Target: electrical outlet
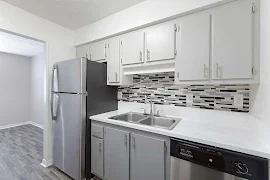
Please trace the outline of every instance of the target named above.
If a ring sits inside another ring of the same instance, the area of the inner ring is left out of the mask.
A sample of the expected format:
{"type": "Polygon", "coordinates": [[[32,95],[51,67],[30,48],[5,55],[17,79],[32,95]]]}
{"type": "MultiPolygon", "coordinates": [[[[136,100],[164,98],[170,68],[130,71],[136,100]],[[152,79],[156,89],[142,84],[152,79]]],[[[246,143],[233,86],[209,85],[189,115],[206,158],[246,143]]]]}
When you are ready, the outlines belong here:
{"type": "Polygon", "coordinates": [[[186,103],[188,104],[192,104],[193,102],[193,94],[187,94],[186,97],[186,103]]]}
{"type": "Polygon", "coordinates": [[[234,95],[234,106],[241,107],[243,107],[243,95],[234,95]]]}

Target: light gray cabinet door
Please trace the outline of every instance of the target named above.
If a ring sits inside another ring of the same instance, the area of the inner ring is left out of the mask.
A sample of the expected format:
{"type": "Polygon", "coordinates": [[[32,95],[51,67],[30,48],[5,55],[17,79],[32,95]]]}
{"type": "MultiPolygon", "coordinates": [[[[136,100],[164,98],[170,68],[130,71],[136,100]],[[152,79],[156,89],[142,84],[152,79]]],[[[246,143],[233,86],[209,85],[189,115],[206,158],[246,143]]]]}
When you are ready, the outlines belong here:
{"type": "Polygon", "coordinates": [[[247,79],[252,78],[253,53],[253,22],[252,1],[249,0],[245,1],[238,1],[225,6],[223,6],[214,10],[212,16],[212,78],[217,80],[222,79],[247,79]]]}
{"type": "Polygon", "coordinates": [[[89,55],[89,45],[87,44],[85,45],[83,45],[76,48],[76,57],[78,58],[82,58],[83,57],[89,59],[90,58],[89,55]]]}
{"type": "Polygon", "coordinates": [[[108,83],[119,83],[120,81],[120,47],[119,38],[116,37],[108,40],[107,53],[107,73],[108,83]]]}
{"type": "Polygon", "coordinates": [[[179,57],[176,61],[176,76],[177,80],[182,81],[205,80],[209,80],[209,74],[210,52],[210,13],[199,13],[195,14],[180,19],[180,34],[178,38],[178,47],[179,57]]]}
{"type": "Polygon", "coordinates": [[[165,180],[165,141],[149,137],[136,134],[131,134],[131,138],[130,169],[130,180],[165,180]]]}
{"type": "Polygon", "coordinates": [[[132,64],[143,63],[144,47],[144,32],[142,31],[138,31],[136,32],[130,33],[121,37],[121,48],[120,46],[121,59],[122,65],[128,65],[132,64]]]}
{"type": "Polygon", "coordinates": [[[104,40],[105,41],[101,41],[90,44],[89,48],[90,54],[90,60],[94,61],[98,61],[105,60],[106,58],[106,41],[104,40]]]}
{"type": "Polygon", "coordinates": [[[105,129],[104,148],[104,152],[105,172],[104,179],[107,180],[129,180],[129,132],[124,131],[116,129],[106,127],[105,129]]]}
{"type": "Polygon", "coordinates": [[[103,139],[100,139],[92,136],[91,139],[91,169],[92,173],[101,178],[103,178],[104,172],[104,154],[103,143],[103,139]]]}
{"type": "Polygon", "coordinates": [[[175,57],[175,40],[176,42],[175,36],[176,32],[175,31],[175,24],[174,24],[170,22],[169,23],[165,23],[154,27],[148,28],[146,32],[146,60],[150,62],[153,61],[165,60],[174,59],[175,57]]]}

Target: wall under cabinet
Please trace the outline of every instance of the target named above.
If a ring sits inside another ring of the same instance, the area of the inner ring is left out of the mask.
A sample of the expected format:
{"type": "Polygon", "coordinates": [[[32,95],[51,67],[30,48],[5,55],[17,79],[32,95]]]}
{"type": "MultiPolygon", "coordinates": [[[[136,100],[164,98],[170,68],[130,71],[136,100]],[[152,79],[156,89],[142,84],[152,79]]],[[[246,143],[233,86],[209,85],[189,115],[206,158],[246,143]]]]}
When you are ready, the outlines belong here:
{"type": "Polygon", "coordinates": [[[31,63],[30,58],[27,57],[10,54],[0,52],[0,82],[1,86],[0,91],[0,127],[9,125],[13,124],[22,123],[28,122],[30,117],[30,104],[29,100],[30,98],[30,71],[31,63]]]}
{"type": "Polygon", "coordinates": [[[45,52],[43,52],[31,58],[31,87],[30,106],[31,110],[30,111],[30,121],[35,123],[41,126],[42,127],[44,123],[45,117],[45,98],[46,100],[45,93],[45,86],[46,82],[45,81],[46,59],[45,52]]]}
{"type": "Polygon", "coordinates": [[[161,104],[177,106],[188,107],[217,110],[240,112],[249,112],[249,85],[234,85],[230,84],[226,85],[174,85],[174,73],[160,73],[162,74],[138,75],[134,75],[133,80],[134,86],[123,86],[118,88],[118,100],[121,101],[136,102],[143,103],[146,101],[148,104],[149,100],[149,95],[153,95],[153,100],[155,104],[161,104]],[[234,95],[243,95],[244,100],[243,107],[234,106],[234,95]],[[189,103],[185,100],[187,95],[193,95],[193,103],[189,103]],[[145,99],[146,95],[148,96],[146,100],[145,99]]]}

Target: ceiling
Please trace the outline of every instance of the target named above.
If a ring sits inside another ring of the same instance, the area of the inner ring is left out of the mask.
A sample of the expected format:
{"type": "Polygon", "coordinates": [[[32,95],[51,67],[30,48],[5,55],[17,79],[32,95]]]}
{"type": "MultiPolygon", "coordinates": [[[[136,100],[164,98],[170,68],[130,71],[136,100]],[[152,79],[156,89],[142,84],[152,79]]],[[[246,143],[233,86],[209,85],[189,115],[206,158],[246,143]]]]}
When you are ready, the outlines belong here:
{"type": "Polygon", "coordinates": [[[8,33],[0,31],[0,52],[2,52],[19,55],[23,56],[32,57],[44,51],[44,43],[30,39],[22,37],[8,33]]]}
{"type": "Polygon", "coordinates": [[[8,3],[36,15],[67,28],[74,30],[97,21],[102,19],[115,13],[125,9],[141,2],[145,0],[2,0],[8,3]]]}

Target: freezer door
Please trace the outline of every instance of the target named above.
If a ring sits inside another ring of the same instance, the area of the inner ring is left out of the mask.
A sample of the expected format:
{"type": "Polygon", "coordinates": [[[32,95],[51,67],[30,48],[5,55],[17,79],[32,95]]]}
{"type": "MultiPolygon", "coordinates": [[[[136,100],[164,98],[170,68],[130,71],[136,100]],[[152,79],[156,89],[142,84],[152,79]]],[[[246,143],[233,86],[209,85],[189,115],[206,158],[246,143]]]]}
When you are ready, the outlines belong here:
{"type": "Polygon", "coordinates": [[[84,58],[80,58],[76,59],[59,62],[54,64],[54,69],[52,75],[52,91],[60,92],[75,93],[85,93],[86,91],[86,76],[87,60],[84,58]]]}
{"type": "Polygon", "coordinates": [[[86,105],[86,96],[74,94],[56,93],[59,98],[59,107],[58,111],[57,116],[53,122],[53,129],[54,133],[53,144],[53,164],[68,175],[76,180],[80,180],[84,179],[85,175],[85,137],[86,105]]]}

